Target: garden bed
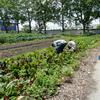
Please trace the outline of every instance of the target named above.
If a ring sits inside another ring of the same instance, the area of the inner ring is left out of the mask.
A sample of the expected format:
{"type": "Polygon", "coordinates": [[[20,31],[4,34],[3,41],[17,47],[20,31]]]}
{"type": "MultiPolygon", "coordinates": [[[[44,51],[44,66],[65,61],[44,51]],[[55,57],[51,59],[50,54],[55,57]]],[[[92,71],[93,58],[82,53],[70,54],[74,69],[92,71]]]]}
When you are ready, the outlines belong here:
{"type": "MultiPolygon", "coordinates": [[[[20,96],[30,96],[35,99],[41,100],[42,99],[48,98],[58,93],[57,90],[60,85],[65,81],[64,79],[63,77],[71,78],[73,77],[76,70],[78,70],[80,62],[80,58],[83,56],[85,56],[86,52],[87,49],[95,47],[97,42],[99,40],[97,36],[95,37],[73,37],[75,40],[76,41],[78,50],[75,52],[70,52],[65,49],[64,52],[58,55],[58,53],[57,55],[53,49],[54,48],[49,48],[38,51],[34,51],[34,52],[23,55],[17,56],[18,57],[8,58],[0,61],[0,98],[7,98],[11,100],[16,100],[16,97],[20,96]]],[[[73,83],[70,81],[66,81],[66,82],[73,83]]],[[[82,74],[83,76],[85,75],[83,74],[82,74]]],[[[77,81],[76,78],[75,81],[77,81]]],[[[67,88],[66,85],[65,87],[67,88]]],[[[74,92],[77,93],[79,92],[74,92]]],[[[61,100],[63,100],[62,98],[61,100]]],[[[81,76],[81,73],[80,74],[81,76]]]]}

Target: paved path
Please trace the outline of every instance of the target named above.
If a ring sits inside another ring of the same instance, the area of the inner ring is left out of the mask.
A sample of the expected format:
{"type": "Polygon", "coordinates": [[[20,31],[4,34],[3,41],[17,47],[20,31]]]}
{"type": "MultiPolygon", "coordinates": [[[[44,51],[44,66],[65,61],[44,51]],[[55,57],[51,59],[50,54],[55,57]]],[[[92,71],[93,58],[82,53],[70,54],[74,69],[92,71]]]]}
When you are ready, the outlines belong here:
{"type": "Polygon", "coordinates": [[[95,66],[95,70],[92,76],[94,81],[94,82],[93,85],[94,83],[93,87],[94,89],[92,91],[90,95],[89,95],[87,100],[100,100],[100,60],[98,61],[97,62],[95,66]]]}

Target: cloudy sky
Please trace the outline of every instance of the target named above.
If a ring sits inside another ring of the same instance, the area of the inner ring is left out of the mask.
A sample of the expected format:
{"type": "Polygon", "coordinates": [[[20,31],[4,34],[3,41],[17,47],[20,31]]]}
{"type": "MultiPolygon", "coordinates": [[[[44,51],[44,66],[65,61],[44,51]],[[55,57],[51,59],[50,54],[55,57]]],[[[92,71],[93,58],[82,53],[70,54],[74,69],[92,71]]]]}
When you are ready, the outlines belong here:
{"type": "MultiPolygon", "coordinates": [[[[55,23],[49,22],[47,24],[47,29],[51,30],[56,29],[61,29],[61,26],[55,23]]],[[[92,20],[91,27],[92,25],[95,29],[97,25],[100,24],[100,19],[98,19],[93,21],[92,20]]],[[[35,21],[32,21],[32,28],[35,28],[35,23],[36,25],[35,21]]],[[[20,29],[23,27],[20,23],[20,29]]],[[[25,25],[28,25],[28,23],[25,23],[25,25]]],[[[73,26],[74,28],[74,25],[73,26]]]]}

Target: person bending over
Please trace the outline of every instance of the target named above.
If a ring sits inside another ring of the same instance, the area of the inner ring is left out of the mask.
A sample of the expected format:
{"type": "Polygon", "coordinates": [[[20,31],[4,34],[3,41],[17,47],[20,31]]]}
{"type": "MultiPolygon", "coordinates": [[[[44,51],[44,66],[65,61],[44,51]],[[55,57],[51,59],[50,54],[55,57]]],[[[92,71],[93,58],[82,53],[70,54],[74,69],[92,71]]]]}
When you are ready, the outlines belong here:
{"type": "Polygon", "coordinates": [[[68,44],[67,43],[65,40],[57,40],[53,42],[52,45],[55,49],[58,54],[63,52],[64,47],[68,44]]]}

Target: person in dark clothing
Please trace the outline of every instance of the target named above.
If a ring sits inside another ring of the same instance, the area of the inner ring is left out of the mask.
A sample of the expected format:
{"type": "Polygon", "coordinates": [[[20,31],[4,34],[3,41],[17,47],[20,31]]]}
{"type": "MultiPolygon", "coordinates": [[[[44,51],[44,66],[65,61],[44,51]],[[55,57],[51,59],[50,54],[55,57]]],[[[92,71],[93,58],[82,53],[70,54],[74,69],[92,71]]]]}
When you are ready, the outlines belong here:
{"type": "Polygon", "coordinates": [[[57,40],[53,42],[52,45],[54,48],[55,46],[55,49],[58,54],[63,52],[64,47],[68,44],[67,43],[65,40],[57,40]]]}

